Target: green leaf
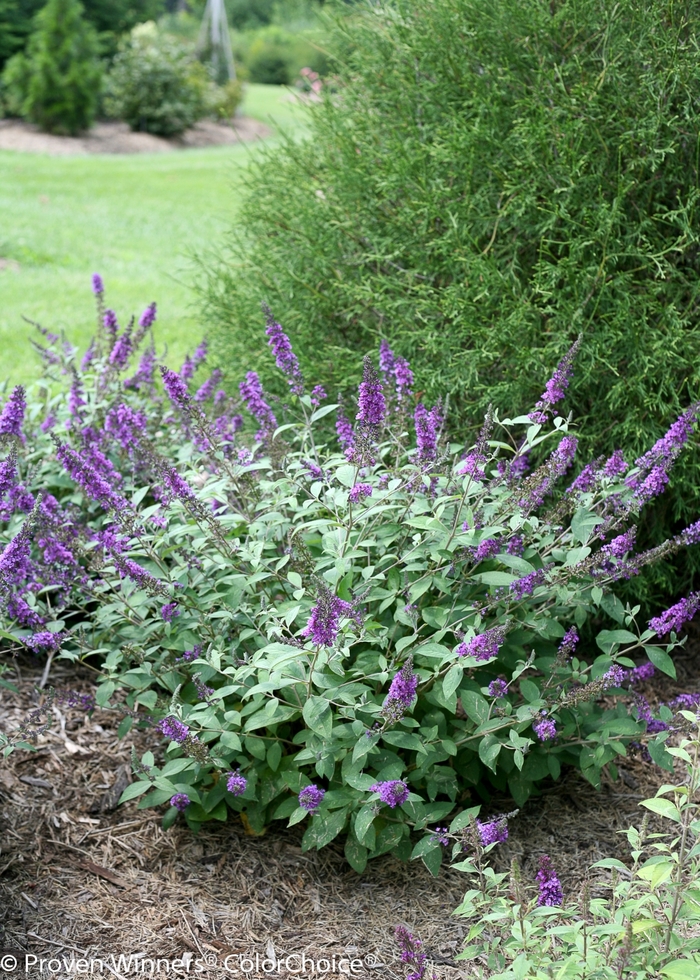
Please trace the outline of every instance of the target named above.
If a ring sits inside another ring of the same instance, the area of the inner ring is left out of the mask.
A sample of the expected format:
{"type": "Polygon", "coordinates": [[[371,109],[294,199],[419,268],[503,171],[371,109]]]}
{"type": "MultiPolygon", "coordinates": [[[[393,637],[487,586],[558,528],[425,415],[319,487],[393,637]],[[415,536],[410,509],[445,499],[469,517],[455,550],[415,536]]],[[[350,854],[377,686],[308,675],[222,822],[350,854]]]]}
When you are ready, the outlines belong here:
{"type": "Polygon", "coordinates": [[[496,760],[502,748],[502,743],[496,739],[494,735],[485,735],[479,744],[479,756],[484,765],[496,772],[496,760]]]}
{"type": "Polygon", "coordinates": [[[340,466],[335,472],[336,479],[344,486],[348,488],[352,487],[355,481],[356,467],[352,465],[346,464],[340,466]]]}
{"type": "Polygon", "coordinates": [[[648,657],[652,664],[664,673],[676,679],[676,671],[674,663],[668,653],[660,647],[647,646],[645,649],[648,657]]]}
{"type": "Polygon", "coordinates": [[[127,786],[122,793],[119,800],[119,804],[121,804],[142,795],[151,788],[151,783],[148,781],[137,781],[127,786]]]}
{"type": "Polygon", "coordinates": [[[481,573],[472,576],[473,579],[487,585],[498,586],[508,586],[517,580],[518,576],[504,572],[496,571],[490,571],[481,573]]]}
{"type": "Polygon", "coordinates": [[[346,823],[348,812],[346,808],[331,813],[323,812],[314,816],[302,839],[302,852],[314,847],[320,850],[341,833],[346,823]]]}
{"type": "Polygon", "coordinates": [[[528,702],[533,702],[539,700],[541,696],[540,690],[537,684],[533,681],[524,678],[519,681],[520,690],[523,696],[528,702]]]}
{"type": "Polygon", "coordinates": [[[429,851],[422,855],[422,859],[425,865],[428,869],[433,877],[437,877],[443,858],[443,850],[440,846],[437,848],[429,851]]]}
{"type": "Polygon", "coordinates": [[[654,763],[670,772],[674,772],[674,765],[673,758],[666,749],[663,738],[658,737],[655,739],[650,740],[647,744],[648,751],[654,763]]]}
{"type": "Polygon", "coordinates": [[[481,694],[471,690],[467,690],[460,693],[460,699],[464,710],[468,717],[479,725],[483,724],[487,720],[489,713],[489,704],[481,694]]]}
{"type": "Polygon", "coordinates": [[[349,834],[346,840],[344,853],[348,862],[355,871],[360,874],[364,871],[367,863],[368,855],[368,851],[366,847],[357,841],[353,835],[349,834]]]}
{"type": "Polygon", "coordinates": [[[700,960],[696,956],[693,960],[683,959],[675,960],[660,969],[660,972],[671,980],[696,980],[700,974],[700,960]]]}
{"type": "Polygon", "coordinates": [[[450,699],[459,686],[462,680],[464,672],[464,667],[460,664],[453,664],[443,679],[443,694],[446,701],[450,699]]]}
{"type": "Polygon", "coordinates": [[[604,519],[596,514],[583,508],[576,511],[571,520],[571,528],[573,539],[584,545],[587,543],[595,527],[602,523],[604,519]]]}
{"type": "Polygon", "coordinates": [[[327,699],[321,696],[313,696],[305,702],[302,713],[304,720],[309,727],[325,739],[331,738],[333,723],[331,707],[327,699]]]}
{"type": "Polygon", "coordinates": [[[653,798],[642,801],[640,805],[652,811],[676,822],[680,822],[681,816],[676,806],[669,800],[662,798],[653,798]]]}
{"type": "Polygon", "coordinates": [[[280,741],[273,741],[267,752],[267,764],[273,772],[277,772],[282,755],[282,747],[280,741]]]}
{"type": "Polygon", "coordinates": [[[620,630],[604,630],[599,633],[596,639],[597,646],[606,653],[609,653],[613,646],[626,643],[636,643],[638,639],[636,635],[627,630],[622,629],[620,630]]]}
{"type": "Polygon", "coordinates": [[[369,828],[373,821],[375,816],[374,808],[371,804],[367,804],[360,809],[355,818],[354,829],[355,835],[359,842],[362,842],[366,835],[369,828]]]}

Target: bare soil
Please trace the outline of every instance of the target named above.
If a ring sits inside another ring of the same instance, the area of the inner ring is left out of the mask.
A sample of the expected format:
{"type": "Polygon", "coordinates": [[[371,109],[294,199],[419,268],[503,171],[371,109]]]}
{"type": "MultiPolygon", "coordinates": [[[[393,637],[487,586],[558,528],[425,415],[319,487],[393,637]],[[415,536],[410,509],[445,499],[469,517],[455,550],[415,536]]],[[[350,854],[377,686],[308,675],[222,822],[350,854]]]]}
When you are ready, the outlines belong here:
{"type": "MultiPolygon", "coordinates": [[[[340,842],[317,852],[301,853],[301,829],[271,829],[262,836],[249,836],[240,820],[206,825],[196,837],[180,821],[166,833],[160,826],[160,812],[138,809],[137,800],[117,807],[116,801],[130,778],[130,751],[160,750],[151,733],[134,731],[121,741],[117,736],[118,711],[96,710],[91,718],[80,711],[53,707],[53,727],[39,739],[35,752],[17,750],[0,764],[0,950],[27,951],[43,958],[102,958],[108,965],[94,977],[195,976],[210,980],[242,975],[251,980],[319,976],[292,960],[292,971],[269,965],[293,954],[319,961],[357,960],[352,977],[394,980],[407,976],[393,940],[393,928],[401,923],[422,937],[438,980],[473,976],[467,966],[454,963],[464,936],[464,925],[451,914],[469,883],[463,874],[447,868],[434,880],[419,861],[406,866],[389,855],[370,863],[361,877],[345,863],[340,842]],[[154,959],[185,958],[191,972],[174,973],[167,963],[150,974],[117,958],[139,955],[154,959]]],[[[491,853],[497,870],[505,870],[516,856],[527,879],[533,879],[540,855],[549,853],[570,897],[577,895],[592,863],[606,856],[628,860],[627,842],[619,832],[640,821],[639,801],[649,797],[669,776],[634,752],[621,764],[621,778],[596,791],[574,771],[548,786],[511,821],[509,841],[491,853]]],[[[19,694],[0,687],[0,729],[14,732],[41,698],[41,664],[19,658],[4,678],[16,684],[19,694]]],[[[643,693],[653,700],[667,700],[679,692],[700,688],[697,640],[675,657],[680,681],[656,677],[643,693]]],[[[48,684],[88,693],[94,687],[88,670],[59,662],[52,665],[48,684]]],[[[489,815],[513,809],[512,801],[495,799],[482,811],[489,815]]],[[[603,893],[605,872],[593,872],[593,893],[603,893]]],[[[50,974],[62,978],[76,975],[67,971],[50,974]]]]}
{"type": "Polygon", "coordinates": [[[88,132],[78,137],[62,136],[42,132],[34,125],[17,119],[0,119],[0,150],[9,150],[56,155],[117,154],[165,152],[187,149],[239,144],[271,136],[271,129],[263,123],[251,118],[243,116],[234,119],[230,125],[205,119],[185,132],[182,136],[168,139],[150,134],[131,131],[126,123],[111,121],[99,122],[88,132]]]}

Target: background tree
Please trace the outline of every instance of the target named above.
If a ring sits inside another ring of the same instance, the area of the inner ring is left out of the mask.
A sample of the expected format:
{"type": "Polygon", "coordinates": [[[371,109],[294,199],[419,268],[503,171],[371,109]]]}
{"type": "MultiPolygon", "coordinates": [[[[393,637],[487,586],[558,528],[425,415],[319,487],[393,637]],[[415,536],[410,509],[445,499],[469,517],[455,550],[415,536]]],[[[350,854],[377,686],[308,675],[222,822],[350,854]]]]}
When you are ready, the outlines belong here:
{"type": "Polygon", "coordinates": [[[99,100],[102,73],[98,58],[98,41],[95,29],[83,17],[83,6],[76,0],[50,0],[37,15],[35,32],[30,36],[26,55],[17,54],[8,62],[4,74],[4,80],[19,113],[49,132],[76,134],[89,127],[94,118],[99,100]]]}
{"type": "MultiPolygon", "coordinates": [[[[425,383],[427,399],[449,393],[450,411],[460,416],[465,434],[480,422],[489,401],[505,411],[512,404],[535,404],[550,365],[581,331],[584,336],[573,385],[572,407],[585,424],[584,448],[606,453],[626,444],[634,455],[662,432],[661,426],[699,394],[700,241],[697,223],[700,113],[699,9],[695,3],[660,0],[567,0],[435,0],[429,5],[397,0],[337,21],[338,87],[310,114],[310,137],[258,156],[224,261],[207,278],[207,316],[216,323],[218,349],[233,362],[256,360],[261,299],[267,301],[293,337],[323,365],[324,381],[341,383],[349,350],[368,350],[384,335],[410,361],[425,383]]],[[[700,453],[695,452],[678,469],[671,492],[646,524],[641,536],[656,540],[700,512],[700,453]]],[[[668,587],[699,567],[696,559],[669,573],[668,587]]]]}

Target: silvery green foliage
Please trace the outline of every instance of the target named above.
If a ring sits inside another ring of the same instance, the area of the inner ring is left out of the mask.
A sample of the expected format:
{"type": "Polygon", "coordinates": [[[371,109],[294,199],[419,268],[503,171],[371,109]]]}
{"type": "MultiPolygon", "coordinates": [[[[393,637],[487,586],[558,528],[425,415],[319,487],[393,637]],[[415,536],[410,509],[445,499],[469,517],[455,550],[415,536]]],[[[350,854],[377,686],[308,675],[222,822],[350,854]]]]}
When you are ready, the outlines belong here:
{"type": "Polygon", "coordinates": [[[700,747],[697,713],[682,711],[678,726],[686,731],[680,743],[667,749],[672,757],[684,764],[686,779],[661,786],[655,797],[642,801],[641,806],[663,818],[662,832],[650,833],[646,814],[640,828],[631,827],[626,833],[631,853],[627,864],[609,857],[595,863],[579,894],[565,896],[561,905],[541,904],[534,882],[527,882],[516,863],[509,874],[495,872],[484,859],[496,845],[471,847],[471,855],[454,866],[471,876],[473,883],[455,913],[467,920],[468,932],[460,959],[469,962],[470,975],[477,980],[548,980],[553,976],[576,980],[618,980],[622,977],[640,980],[662,977],[672,980],[689,980],[700,974],[700,893],[697,886],[700,875],[698,792],[700,785],[700,747]]]}
{"type": "MultiPolygon", "coordinates": [[[[76,352],[49,336],[43,359],[68,391],[31,390],[23,424],[19,417],[20,393],[8,402],[7,500],[17,504],[0,533],[7,544],[0,563],[15,587],[1,594],[5,642],[100,666],[97,704],[123,711],[122,734],[135,724],[151,730],[154,748],[135,764],[136,779],[122,796],[149,807],[167,804],[166,826],[182,812],[190,827],[240,811],[256,833],[275,820],[307,823],[302,846],[320,848],[345,832],[347,858],[356,869],[381,852],[421,856],[435,873],[443,849],[410,842],[410,833],[459,816],[468,797],[486,783],[523,803],[537,783],[574,764],[594,784],[647,729],[667,729],[673,707],[656,720],[633,689],[640,676],[639,654],[672,675],[671,643],[662,647],[612,593],[613,582],[659,557],[659,550],[634,556],[634,521],[649,492],[648,475],[671,463],[692,429],[692,409],[648,455],[629,468],[621,456],[593,462],[569,488],[560,485],[577,447],[568,422],[552,407],[563,395],[571,363],[560,365],[534,414],[501,420],[490,414],[475,447],[450,441],[444,406],[423,407],[411,393],[411,370],[383,344],[377,369],[367,357],[357,408],[326,403],[325,391],[306,385],[284,334],[268,312],[269,344],[290,385],[288,399],[270,402],[253,371],[240,384],[240,401],[217,389],[218,374],[198,387],[190,383],[205,347],[156,385],[154,351],[147,346],[137,369],[131,364],[155,317],[154,308],[124,328],[103,304],[103,283],[95,277],[101,331],[79,368],[76,352]],[[66,548],[75,574],[54,585],[47,547],[66,548]],[[239,431],[241,400],[256,420],[249,435],[239,431]],[[577,639],[587,623],[591,639],[577,639]]],[[[648,746],[656,762],[670,766],[663,730],[648,746]]],[[[665,554],[695,540],[692,529],[667,544],[665,554]]]]}

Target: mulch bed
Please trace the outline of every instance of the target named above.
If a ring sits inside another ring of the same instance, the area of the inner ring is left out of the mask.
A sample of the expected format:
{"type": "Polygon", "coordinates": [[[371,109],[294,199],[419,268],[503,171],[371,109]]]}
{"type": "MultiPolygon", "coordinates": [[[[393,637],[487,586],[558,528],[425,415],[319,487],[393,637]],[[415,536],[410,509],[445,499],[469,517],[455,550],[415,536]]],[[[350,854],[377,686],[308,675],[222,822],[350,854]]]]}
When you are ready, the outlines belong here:
{"type": "MultiPolygon", "coordinates": [[[[157,811],[138,810],[136,800],[116,808],[116,801],[130,777],[130,752],[157,748],[148,732],[133,732],[121,741],[117,736],[118,712],[96,710],[92,716],[53,706],[54,723],[33,752],[16,750],[0,767],[0,950],[22,950],[53,961],[53,976],[76,975],[56,972],[56,957],[105,960],[103,976],[196,976],[213,980],[232,975],[252,979],[318,976],[294,960],[291,971],[269,964],[294,953],[315,961],[356,960],[353,976],[397,980],[406,976],[393,939],[393,927],[402,923],[422,938],[439,980],[473,976],[466,964],[451,966],[464,938],[464,924],[451,916],[469,882],[463,874],[446,868],[436,881],[418,861],[405,866],[389,855],[372,862],[360,877],[345,862],[340,844],[303,854],[300,847],[301,829],[271,829],[261,837],[248,836],[239,820],[206,825],[196,837],[180,822],[164,833],[157,811]],[[166,964],[150,973],[135,960],[119,962],[119,955],[167,960],[190,957],[178,974],[166,964]]],[[[596,791],[573,771],[528,803],[511,823],[509,841],[491,854],[497,870],[505,870],[516,856],[526,879],[534,877],[540,854],[549,853],[569,895],[577,894],[591,864],[604,857],[627,858],[627,841],[619,832],[640,821],[639,801],[652,795],[669,776],[638,754],[622,760],[621,779],[596,791]]],[[[21,657],[5,677],[17,686],[19,694],[0,688],[0,728],[13,732],[36,703],[43,669],[21,657]]],[[[683,690],[700,690],[696,651],[700,645],[694,638],[688,648],[675,656],[680,681],[656,677],[644,694],[664,701],[683,690]]],[[[88,670],[59,662],[52,664],[49,684],[86,692],[92,689],[88,670]]],[[[512,809],[510,800],[494,800],[488,813],[512,809]]]]}

